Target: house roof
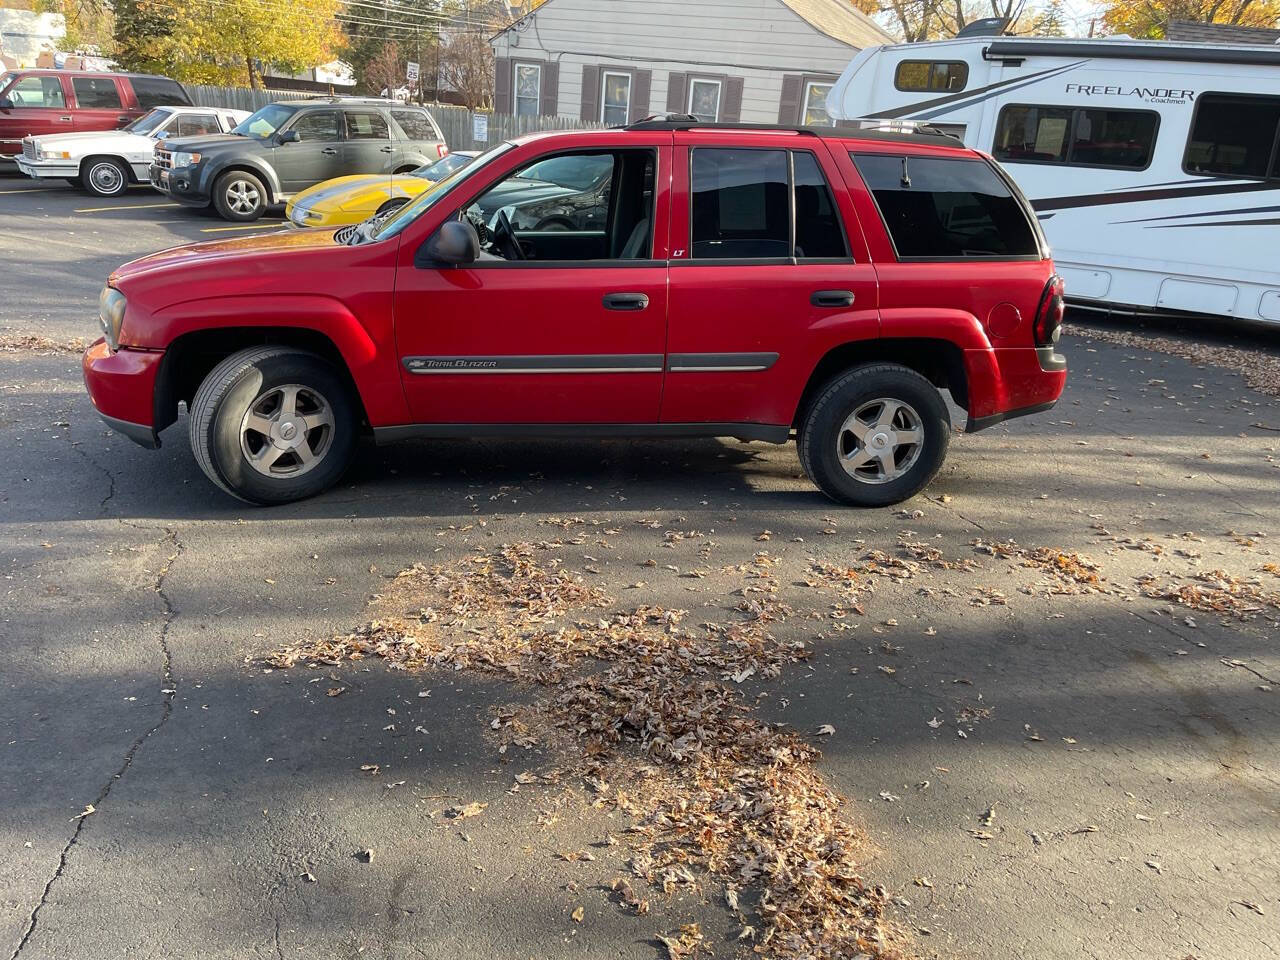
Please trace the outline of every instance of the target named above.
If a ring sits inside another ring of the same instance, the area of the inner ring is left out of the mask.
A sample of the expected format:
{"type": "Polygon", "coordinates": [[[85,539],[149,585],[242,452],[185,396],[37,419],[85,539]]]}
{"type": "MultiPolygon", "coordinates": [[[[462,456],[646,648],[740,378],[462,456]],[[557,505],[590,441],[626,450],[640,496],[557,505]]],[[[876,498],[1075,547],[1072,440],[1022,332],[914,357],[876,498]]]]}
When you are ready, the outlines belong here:
{"type": "Polygon", "coordinates": [[[819,31],[839,41],[860,49],[865,47],[896,43],[896,39],[868,16],[855,8],[846,0],[779,0],[787,7],[819,31]]]}
{"type": "MultiPolygon", "coordinates": [[[[865,47],[896,43],[895,38],[864,13],[855,9],[845,0],[776,0],[820,32],[860,50],[865,47]]],[[[494,35],[494,39],[528,17],[537,14],[535,10],[506,25],[494,35]]],[[[698,0],[686,0],[693,5],[698,0]]],[[[544,0],[548,4],[554,0],[544,0]]]]}
{"type": "Polygon", "coordinates": [[[1280,29],[1241,26],[1232,24],[1205,23],[1182,20],[1171,20],[1166,33],[1166,40],[1175,41],[1226,44],[1264,44],[1268,45],[1280,43],[1280,29]]]}

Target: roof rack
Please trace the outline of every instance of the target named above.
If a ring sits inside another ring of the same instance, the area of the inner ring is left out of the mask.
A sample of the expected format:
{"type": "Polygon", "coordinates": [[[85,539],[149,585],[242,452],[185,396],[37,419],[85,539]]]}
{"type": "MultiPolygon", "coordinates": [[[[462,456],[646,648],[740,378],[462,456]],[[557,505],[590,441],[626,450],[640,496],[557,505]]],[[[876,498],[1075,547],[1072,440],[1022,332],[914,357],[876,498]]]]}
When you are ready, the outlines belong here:
{"type": "Polygon", "coordinates": [[[912,121],[866,118],[837,121],[835,126],[819,126],[717,121],[707,122],[687,114],[651,115],[622,128],[629,130],[680,131],[685,130],[736,130],[770,132],[785,132],[835,138],[908,141],[953,146],[961,142],[959,138],[934,125],[912,121]]]}

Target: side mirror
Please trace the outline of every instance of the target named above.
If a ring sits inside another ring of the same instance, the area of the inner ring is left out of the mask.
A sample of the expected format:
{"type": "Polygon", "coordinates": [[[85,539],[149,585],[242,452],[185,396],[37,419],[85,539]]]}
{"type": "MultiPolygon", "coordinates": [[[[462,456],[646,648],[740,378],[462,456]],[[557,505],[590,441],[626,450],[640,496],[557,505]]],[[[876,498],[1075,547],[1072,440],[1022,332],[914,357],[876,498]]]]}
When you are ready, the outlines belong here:
{"type": "Polygon", "coordinates": [[[281,133],[278,137],[277,142],[282,145],[290,143],[300,142],[302,138],[297,130],[291,130],[281,133]]]}
{"type": "Polygon", "coordinates": [[[448,220],[422,246],[415,257],[415,267],[429,267],[441,265],[459,266],[471,263],[478,259],[480,251],[479,237],[473,225],[466,221],[448,220]]]}

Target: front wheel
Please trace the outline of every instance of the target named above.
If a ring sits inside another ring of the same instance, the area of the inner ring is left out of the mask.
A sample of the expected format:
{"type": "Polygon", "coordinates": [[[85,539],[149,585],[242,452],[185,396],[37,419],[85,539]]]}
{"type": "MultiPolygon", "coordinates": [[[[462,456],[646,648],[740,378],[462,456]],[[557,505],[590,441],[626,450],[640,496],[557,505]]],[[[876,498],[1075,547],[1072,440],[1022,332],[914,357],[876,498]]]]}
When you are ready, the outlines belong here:
{"type": "Polygon", "coordinates": [[[885,363],[858,367],[829,382],[808,410],[800,427],[798,445],[801,463],[810,479],[831,499],[851,505],[871,507],[891,505],[906,500],[924,488],[941,468],[950,440],[951,420],[943,396],[925,377],[905,366],[885,363]]]}
{"type": "Polygon", "coordinates": [[[214,205],[220,215],[226,220],[243,222],[254,221],[260,218],[266,210],[268,199],[266,187],[257,176],[244,171],[232,171],[219,177],[214,186],[213,195],[214,205]]]}
{"type": "Polygon", "coordinates": [[[128,167],[121,160],[110,157],[93,157],[83,164],[80,179],[85,189],[93,195],[106,198],[121,195],[128,187],[131,179],[128,167]]]}
{"type": "Polygon", "coordinates": [[[359,420],[350,389],[341,374],[319,356],[295,349],[268,346],[245,349],[220,362],[205,378],[190,405],[189,426],[191,445],[200,468],[214,483],[233,496],[254,504],[280,504],[313,496],[335,483],[347,468],[355,448],[359,420]]]}

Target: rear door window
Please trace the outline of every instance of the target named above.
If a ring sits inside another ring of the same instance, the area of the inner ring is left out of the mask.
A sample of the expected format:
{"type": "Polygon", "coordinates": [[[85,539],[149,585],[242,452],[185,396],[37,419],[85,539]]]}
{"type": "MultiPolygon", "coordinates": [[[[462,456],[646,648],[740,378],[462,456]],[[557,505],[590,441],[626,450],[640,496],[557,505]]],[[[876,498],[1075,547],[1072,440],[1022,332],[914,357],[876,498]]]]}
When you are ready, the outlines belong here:
{"type": "Polygon", "coordinates": [[[176,119],[176,131],[174,135],[178,137],[199,136],[220,133],[221,129],[215,116],[211,114],[182,114],[176,119]]]}
{"type": "Polygon", "coordinates": [[[373,139],[387,140],[390,136],[387,121],[380,113],[372,112],[347,112],[346,116],[347,138],[352,140],[373,139]]]}
{"type": "Polygon", "coordinates": [[[122,109],[122,102],[114,79],[110,77],[73,77],[72,82],[78,107],[82,109],[122,109]]]}
{"type": "Polygon", "coordinates": [[[692,233],[691,254],[694,259],[785,258],[790,257],[789,192],[787,150],[699,148],[693,151],[691,174],[692,189],[691,204],[692,233]]]}
{"type": "Polygon", "coordinates": [[[850,156],[871,191],[900,259],[927,259],[931,260],[1037,258],[1040,254],[1037,237],[1021,202],[990,166],[980,159],[949,159],[899,155],[854,153],[850,156]]]}

